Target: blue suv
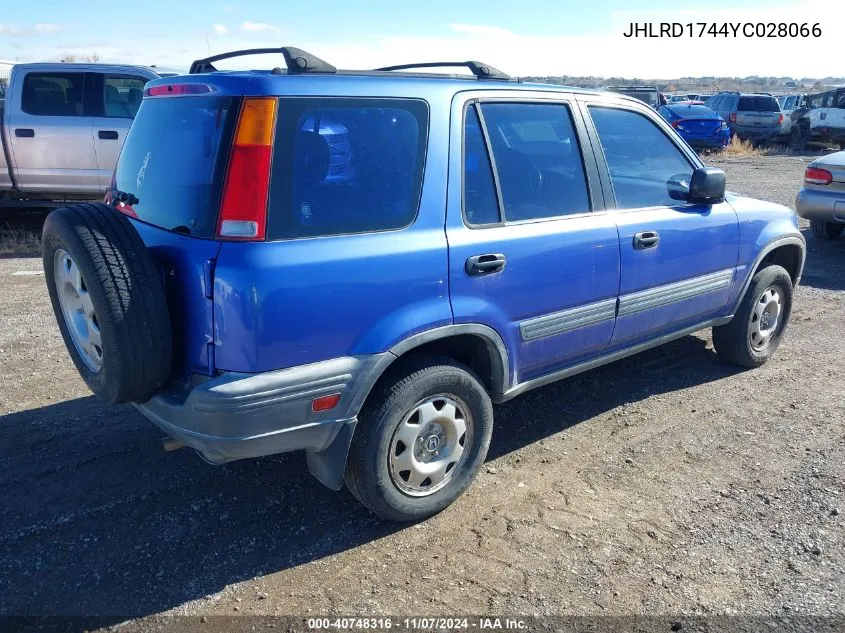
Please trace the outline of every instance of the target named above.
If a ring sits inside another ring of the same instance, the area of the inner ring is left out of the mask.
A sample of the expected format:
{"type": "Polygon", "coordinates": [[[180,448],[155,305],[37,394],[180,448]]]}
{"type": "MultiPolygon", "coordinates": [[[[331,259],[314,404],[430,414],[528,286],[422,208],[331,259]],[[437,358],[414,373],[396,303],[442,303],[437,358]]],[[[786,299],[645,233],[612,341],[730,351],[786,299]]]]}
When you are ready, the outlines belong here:
{"type": "Polygon", "coordinates": [[[238,51],[194,62],[191,74],[151,81],[127,138],[105,202],[54,210],[43,228],[43,261],[53,308],[70,356],[91,390],[107,403],[131,402],[157,426],[213,463],[304,449],[310,473],[332,490],[345,485],[362,503],[382,517],[402,521],[422,519],[445,508],[467,488],[486,457],[493,427],[494,403],[711,326],[716,352],[726,360],[749,368],[766,362],[783,338],[806,247],[793,210],[725,193],[725,173],[708,167],[652,108],[625,95],[519,82],[480,62],[465,62],[469,76],[411,72],[444,64],[391,67],[370,71],[341,71],[302,50],[281,48],[287,67],[266,71],[217,72],[215,61],[257,51],[238,51]]]}

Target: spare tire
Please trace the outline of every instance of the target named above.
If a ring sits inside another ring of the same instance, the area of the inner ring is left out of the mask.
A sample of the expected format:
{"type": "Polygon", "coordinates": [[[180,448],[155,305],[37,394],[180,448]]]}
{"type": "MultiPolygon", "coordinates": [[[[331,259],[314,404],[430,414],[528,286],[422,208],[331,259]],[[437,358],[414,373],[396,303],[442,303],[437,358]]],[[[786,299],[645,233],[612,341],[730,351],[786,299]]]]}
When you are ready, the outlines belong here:
{"type": "Polygon", "coordinates": [[[49,215],[43,228],[42,253],[45,276],[54,313],[67,349],[82,378],[95,395],[108,403],[145,402],[168,381],[172,363],[172,332],[162,280],[149,252],[127,216],[104,204],[92,203],[59,208],[49,215]]]}

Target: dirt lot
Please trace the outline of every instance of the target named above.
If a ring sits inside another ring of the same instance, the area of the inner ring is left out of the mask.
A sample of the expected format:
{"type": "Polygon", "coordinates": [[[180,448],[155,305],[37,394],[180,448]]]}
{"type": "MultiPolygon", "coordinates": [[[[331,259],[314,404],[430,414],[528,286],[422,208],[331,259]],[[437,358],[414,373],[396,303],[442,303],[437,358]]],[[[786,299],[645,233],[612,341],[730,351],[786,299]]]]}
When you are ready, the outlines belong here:
{"type": "MultiPolygon", "coordinates": [[[[130,407],[105,408],[91,397],[71,365],[50,312],[42,275],[18,274],[41,269],[39,259],[0,259],[0,366],[4,375],[0,401],[0,614],[110,615],[115,620],[159,614],[505,614],[612,615],[639,614],[843,614],[845,605],[845,240],[822,244],[808,235],[809,252],[803,285],[797,293],[791,327],[774,360],[759,370],[740,371],[717,360],[705,333],[528,394],[496,409],[496,429],[488,463],[475,484],[455,505],[432,520],[406,528],[380,522],[358,506],[348,494],[327,491],[307,474],[303,456],[289,455],[212,467],[188,451],[162,452],[159,432],[130,407]]],[[[806,161],[793,157],[718,160],[728,173],[729,189],[792,206],[806,161]]]]}

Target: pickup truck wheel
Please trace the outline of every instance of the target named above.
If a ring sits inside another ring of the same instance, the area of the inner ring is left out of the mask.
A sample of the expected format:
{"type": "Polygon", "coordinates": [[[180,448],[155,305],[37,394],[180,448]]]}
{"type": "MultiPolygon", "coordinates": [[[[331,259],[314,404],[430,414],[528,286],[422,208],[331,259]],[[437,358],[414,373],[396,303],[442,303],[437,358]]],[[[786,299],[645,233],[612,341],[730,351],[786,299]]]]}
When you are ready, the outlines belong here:
{"type": "Polygon", "coordinates": [[[452,503],[471,483],[486,456],[492,434],[493,418],[492,403],[479,379],[466,367],[447,358],[416,358],[411,364],[396,369],[370,397],[361,412],[344,473],[346,486],[361,503],[382,518],[403,522],[421,520],[437,513],[452,503]]]}
{"type": "Polygon", "coordinates": [[[842,234],[845,229],[845,224],[831,222],[827,222],[823,220],[813,219],[810,222],[812,232],[814,236],[819,239],[828,240],[836,239],[842,234]]]}
{"type": "Polygon", "coordinates": [[[757,272],[753,277],[739,308],[731,321],[725,325],[713,328],[713,344],[719,356],[732,363],[746,367],[757,367],[766,362],[775,352],[783,336],[791,312],[793,288],[791,277],[782,266],[770,265],[757,272]]]}
{"type": "Polygon", "coordinates": [[[53,211],[45,222],[42,239],[42,253],[45,276],[54,313],[67,349],[83,380],[98,397],[110,403],[145,402],[165,383],[169,376],[172,360],[172,335],[164,290],[159,273],[146,247],[130,221],[123,214],[104,204],[78,204],[53,211]]]}

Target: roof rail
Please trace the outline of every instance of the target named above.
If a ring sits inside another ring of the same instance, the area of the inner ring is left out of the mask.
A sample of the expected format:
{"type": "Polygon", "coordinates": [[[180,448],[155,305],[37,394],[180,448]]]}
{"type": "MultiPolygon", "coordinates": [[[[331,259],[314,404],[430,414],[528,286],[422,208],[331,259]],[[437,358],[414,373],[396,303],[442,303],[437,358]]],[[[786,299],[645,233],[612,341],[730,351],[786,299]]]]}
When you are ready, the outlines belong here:
{"type": "Polygon", "coordinates": [[[251,55],[280,53],[284,56],[288,74],[317,73],[335,73],[337,69],[323,60],[303,50],[292,47],[281,47],[279,48],[263,48],[239,50],[220,54],[197,60],[191,64],[189,74],[198,74],[217,71],[212,62],[237,57],[251,55]]]}
{"type": "Polygon", "coordinates": [[[500,71],[493,67],[478,61],[458,61],[456,62],[430,62],[406,64],[383,67],[375,69],[377,71],[394,71],[425,68],[466,67],[479,79],[510,80],[510,76],[500,71]]]}

